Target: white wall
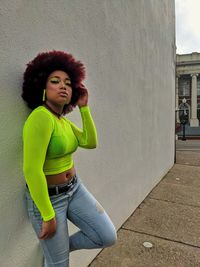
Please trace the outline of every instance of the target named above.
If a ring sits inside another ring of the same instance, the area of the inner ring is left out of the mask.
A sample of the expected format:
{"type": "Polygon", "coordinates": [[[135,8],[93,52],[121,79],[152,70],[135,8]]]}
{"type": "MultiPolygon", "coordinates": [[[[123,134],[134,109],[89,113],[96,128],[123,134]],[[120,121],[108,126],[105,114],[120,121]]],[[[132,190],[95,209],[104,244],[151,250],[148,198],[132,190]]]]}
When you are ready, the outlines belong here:
{"type": "MultiPolygon", "coordinates": [[[[174,137],[175,47],[175,9],[173,0],[57,0],[29,1],[17,0],[9,1],[1,0],[0,15],[0,30],[1,34],[0,51],[0,74],[1,86],[0,90],[1,106],[1,157],[0,161],[1,177],[0,211],[1,215],[0,256],[2,267],[41,267],[41,254],[38,243],[26,214],[23,198],[25,184],[22,171],[22,128],[29,111],[20,97],[21,91],[22,77],[26,63],[32,59],[39,52],[55,49],[68,51],[85,63],[87,70],[87,76],[86,85],[89,89],[91,110],[96,123],[99,139],[98,149],[89,151],[80,149],[74,156],[78,174],[106,209],[118,229],[121,225],[173,165],[174,155],[174,137]]],[[[71,267],[86,267],[99,250],[75,252],[71,254],[71,267]]],[[[79,124],[80,120],[78,111],[74,111],[69,117],[79,124]]]]}

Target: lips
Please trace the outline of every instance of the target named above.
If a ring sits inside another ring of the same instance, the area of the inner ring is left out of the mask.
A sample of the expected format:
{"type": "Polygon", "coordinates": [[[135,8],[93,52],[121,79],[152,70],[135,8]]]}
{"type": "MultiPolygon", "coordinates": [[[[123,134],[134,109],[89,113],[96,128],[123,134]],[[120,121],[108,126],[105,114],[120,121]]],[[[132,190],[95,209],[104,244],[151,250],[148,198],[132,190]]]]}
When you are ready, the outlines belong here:
{"type": "Polygon", "coordinates": [[[68,97],[68,94],[65,92],[60,92],[59,95],[63,97],[68,97]]]}

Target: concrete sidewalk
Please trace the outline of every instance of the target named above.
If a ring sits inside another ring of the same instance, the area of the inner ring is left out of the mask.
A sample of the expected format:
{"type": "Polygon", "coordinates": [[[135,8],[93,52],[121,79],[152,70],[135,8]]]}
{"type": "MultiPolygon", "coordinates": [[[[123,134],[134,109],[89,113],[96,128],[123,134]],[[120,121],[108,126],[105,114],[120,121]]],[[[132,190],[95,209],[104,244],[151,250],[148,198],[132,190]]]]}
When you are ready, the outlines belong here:
{"type": "Polygon", "coordinates": [[[200,153],[189,151],[177,151],[177,162],[157,186],[153,190],[123,225],[118,232],[118,241],[116,245],[112,247],[104,249],[89,266],[92,267],[200,267],[200,153]],[[143,245],[144,242],[150,242],[153,246],[149,249],[143,245]]]}

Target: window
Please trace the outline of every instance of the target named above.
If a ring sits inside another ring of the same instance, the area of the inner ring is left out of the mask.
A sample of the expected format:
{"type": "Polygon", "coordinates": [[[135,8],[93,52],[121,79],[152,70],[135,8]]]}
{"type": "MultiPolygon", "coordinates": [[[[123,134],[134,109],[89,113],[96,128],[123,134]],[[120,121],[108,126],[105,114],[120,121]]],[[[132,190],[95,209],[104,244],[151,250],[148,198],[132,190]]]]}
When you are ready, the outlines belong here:
{"type": "Polygon", "coordinates": [[[200,79],[197,79],[197,95],[200,96],[200,79]]]}
{"type": "MultiPolygon", "coordinates": [[[[179,82],[179,95],[182,96],[190,96],[190,79],[180,79],[179,82]]],[[[199,92],[200,94],[200,91],[199,92]]]]}
{"type": "Polygon", "coordinates": [[[200,103],[198,103],[197,108],[197,117],[200,122],[200,103]]]}

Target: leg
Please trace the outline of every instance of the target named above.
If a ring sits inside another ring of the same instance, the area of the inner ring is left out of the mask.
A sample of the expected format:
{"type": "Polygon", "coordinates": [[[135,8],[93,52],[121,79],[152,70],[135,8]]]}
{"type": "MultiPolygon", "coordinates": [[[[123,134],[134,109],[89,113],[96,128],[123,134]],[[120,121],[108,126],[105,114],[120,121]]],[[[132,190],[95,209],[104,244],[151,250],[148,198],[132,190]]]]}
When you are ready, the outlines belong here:
{"type": "Polygon", "coordinates": [[[114,226],[110,219],[102,207],[81,182],[80,185],[69,201],[68,212],[67,216],[69,220],[77,226],[81,230],[71,236],[70,237],[70,251],[80,249],[84,249],[101,248],[113,245],[116,241],[117,237],[116,236],[116,231],[114,226]]]}
{"type": "MultiPolygon", "coordinates": [[[[55,235],[51,238],[44,240],[39,239],[39,241],[43,251],[45,259],[45,267],[69,267],[69,243],[68,228],[67,223],[66,214],[68,203],[68,197],[64,194],[60,194],[62,195],[50,197],[53,206],[56,213],[57,228],[55,235]]],[[[26,197],[28,212],[32,225],[38,237],[41,230],[42,220],[40,213],[31,198],[29,192],[26,192],[26,197]]]]}

